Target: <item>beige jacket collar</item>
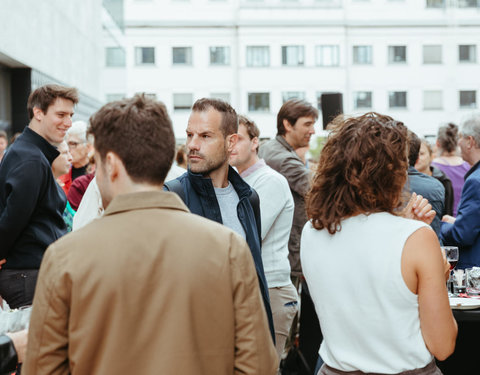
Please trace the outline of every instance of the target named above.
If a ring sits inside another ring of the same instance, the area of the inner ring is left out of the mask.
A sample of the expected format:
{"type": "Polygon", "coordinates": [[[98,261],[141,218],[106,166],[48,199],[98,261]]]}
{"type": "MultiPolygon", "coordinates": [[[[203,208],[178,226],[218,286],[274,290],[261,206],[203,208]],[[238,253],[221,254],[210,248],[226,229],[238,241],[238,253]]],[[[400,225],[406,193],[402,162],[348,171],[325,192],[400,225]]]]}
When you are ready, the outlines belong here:
{"type": "Polygon", "coordinates": [[[157,208],[174,209],[189,212],[188,209],[182,201],[175,193],[160,191],[149,191],[147,192],[140,192],[124,194],[116,196],[111,202],[105,211],[104,216],[113,215],[122,212],[143,209],[157,208]]]}

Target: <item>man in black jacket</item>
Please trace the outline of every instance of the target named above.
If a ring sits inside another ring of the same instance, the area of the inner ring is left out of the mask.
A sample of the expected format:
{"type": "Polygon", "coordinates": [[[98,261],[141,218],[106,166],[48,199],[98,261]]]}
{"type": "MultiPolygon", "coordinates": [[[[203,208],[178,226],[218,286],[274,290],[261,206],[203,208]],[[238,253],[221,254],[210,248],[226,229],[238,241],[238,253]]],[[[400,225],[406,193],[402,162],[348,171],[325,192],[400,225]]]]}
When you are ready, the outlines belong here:
{"type": "Polygon", "coordinates": [[[72,124],[73,109],[78,100],[77,89],[55,85],[46,85],[35,90],[29,97],[27,105],[30,123],[7,152],[0,167],[0,260],[6,260],[0,271],[0,295],[7,301],[11,309],[32,304],[38,271],[44,252],[48,246],[66,232],[66,227],[62,217],[66,204],[66,196],[53,177],[51,163],[59,155],[56,146],[63,141],[66,133],[72,124]]]}
{"type": "Polygon", "coordinates": [[[261,255],[261,243],[260,216],[255,214],[255,208],[259,213],[258,200],[255,207],[252,207],[251,195],[259,196],[250,187],[229,164],[229,156],[237,141],[238,122],[235,110],[227,103],[220,100],[203,98],[194,103],[187,127],[187,138],[186,142],[188,165],[188,171],[176,179],[165,184],[165,189],[174,191],[178,193],[192,213],[197,214],[225,225],[241,235],[248,243],[254,261],[272,336],[274,338],[273,322],[267,285],[261,255]]]}

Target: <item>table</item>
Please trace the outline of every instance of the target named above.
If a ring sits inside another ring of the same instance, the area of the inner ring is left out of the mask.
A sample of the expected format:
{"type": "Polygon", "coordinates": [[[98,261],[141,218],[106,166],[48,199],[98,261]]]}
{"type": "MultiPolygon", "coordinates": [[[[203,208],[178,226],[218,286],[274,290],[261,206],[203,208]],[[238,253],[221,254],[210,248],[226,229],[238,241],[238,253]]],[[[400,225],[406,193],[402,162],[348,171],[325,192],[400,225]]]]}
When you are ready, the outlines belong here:
{"type": "Polygon", "coordinates": [[[474,310],[452,310],[455,318],[458,324],[458,333],[456,345],[454,353],[444,361],[437,361],[437,365],[442,371],[444,375],[479,374],[480,374],[480,309],[474,310]]]}

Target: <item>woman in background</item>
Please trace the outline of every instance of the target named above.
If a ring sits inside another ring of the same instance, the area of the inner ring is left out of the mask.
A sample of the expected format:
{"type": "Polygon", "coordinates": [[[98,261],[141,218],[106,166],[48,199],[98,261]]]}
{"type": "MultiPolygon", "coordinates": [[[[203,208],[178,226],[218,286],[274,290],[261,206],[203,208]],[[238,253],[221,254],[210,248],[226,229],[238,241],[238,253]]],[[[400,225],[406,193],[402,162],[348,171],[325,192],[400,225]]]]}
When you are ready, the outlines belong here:
{"type": "Polygon", "coordinates": [[[420,172],[433,177],[440,181],[444,187],[445,193],[444,209],[442,213],[442,217],[445,215],[453,216],[453,205],[454,193],[452,183],[445,173],[439,169],[431,165],[432,159],[432,150],[430,145],[424,138],[421,143],[418,159],[415,165],[415,169],[420,172]]]}
{"type": "Polygon", "coordinates": [[[449,179],[451,180],[454,193],[453,208],[453,216],[456,217],[458,205],[460,201],[461,193],[464,182],[464,176],[471,166],[458,155],[457,148],[458,126],[452,123],[440,127],[437,136],[437,146],[440,156],[434,159],[431,165],[439,169],[446,174],[449,179]]]}
{"type": "Polygon", "coordinates": [[[407,128],[389,117],[374,113],[368,113],[357,118],[337,119],[322,152],[318,170],[306,200],[307,213],[310,220],[303,229],[300,254],[304,273],[320,322],[324,338],[319,353],[325,363],[318,373],[324,375],[344,374],[348,372],[387,374],[441,374],[434,361],[434,356],[442,361],[454,351],[457,327],[451,311],[445,285],[449,266],[442,254],[436,235],[428,225],[436,215],[424,198],[414,194],[403,210],[402,192],[407,176],[407,128]]]}

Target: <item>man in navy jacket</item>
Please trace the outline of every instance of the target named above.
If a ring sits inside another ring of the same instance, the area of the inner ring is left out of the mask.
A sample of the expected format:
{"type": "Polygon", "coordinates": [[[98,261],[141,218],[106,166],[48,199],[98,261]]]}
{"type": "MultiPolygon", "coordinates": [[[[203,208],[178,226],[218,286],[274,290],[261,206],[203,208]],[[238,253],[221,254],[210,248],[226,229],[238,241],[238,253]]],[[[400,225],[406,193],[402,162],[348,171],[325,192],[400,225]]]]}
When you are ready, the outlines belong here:
{"type": "Polygon", "coordinates": [[[71,126],[74,105],[78,102],[77,89],[54,85],[46,85],[35,90],[29,97],[27,105],[30,121],[29,125],[9,149],[3,159],[0,168],[0,262],[4,263],[0,272],[0,294],[12,308],[28,305],[32,304],[38,271],[44,253],[47,247],[66,232],[66,227],[62,217],[66,204],[66,196],[53,177],[51,166],[54,159],[59,155],[56,146],[62,142],[67,131],[71,126]]]}
{"type": "Polygon", "coordinates": [[[238,122],[236,112],[228,103],[214,99],[199,99],[193,106],[186,131],[187,135],[186,145],[189,171],[175,180],[165,184],[165,189],[178,192],[178,186],[182,189],[179,194],[191,212],[223,224],[242,235],[248,244],[255,264],[259,283],[272,335],[274,339],[273,322],[269,299],[268,288],[264,272],[261,254],[261,237],[260,222],[256,220],[255,213],[250,200],[252,193],[256,195],[250,187],[229,164],[229,156],[237,141],[238,122]]]}
{"type": "Polygon", "coordinates": [[[456,218],[446,215],[442,218],[441,236],[445,245],[454,245],[459,247],[459,261],[456,267],[462,269],[475,266],[480,266],[480,115],[476,115],[463,123],[459,136],[458,144],[461,150],[461,157],[472,166],[465,176],[465,184],[464,184],[456,218]]]}

